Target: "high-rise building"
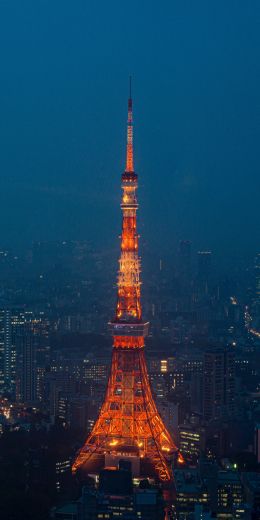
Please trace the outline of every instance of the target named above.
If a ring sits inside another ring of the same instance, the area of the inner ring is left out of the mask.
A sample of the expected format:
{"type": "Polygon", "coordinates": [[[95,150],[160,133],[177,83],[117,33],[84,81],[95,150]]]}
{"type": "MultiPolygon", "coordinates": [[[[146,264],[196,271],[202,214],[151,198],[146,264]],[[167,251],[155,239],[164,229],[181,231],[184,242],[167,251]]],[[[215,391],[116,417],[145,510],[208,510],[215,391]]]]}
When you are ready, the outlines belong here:
{"type": "Polygon", "coordinates": [[[15,371],[16,401],[25,402],[32,402],[36,400],[42,400],[44,392],[45,369],[49,358],[49,332],[48,323],[43,314],[36,315],[32,312],[17,311],[12,313],[11,324],[12,322],[12,343],[15,349],[16,356],[15,371]]]}
{"type": "Polygon", "coordinates": [[[16,337],[17,359],[16,382],[16,397],[17,401],[29,403],[35,401],[36,397],[36,354],[33,334],[29,323],[27,323],[17,332],[16,337]]]}
{"type": "Polygon", "coordinates": [[[178,271],[178,275],[181,285],[182,290],[185,294],[190,287],[191,279],[191,242],[187,240],[182,240],[179,242],[178,257],[178,266],[177,264],[178,271]]]}
{"type": "Polygon", "coordinates": [[[204,279],[204,280],[209,278],[211,271],[212,256],[212,252],[210,251],[198,251],[198,275],[199,279],[204,279]]]}
{"type": "Polygon", "coordinates": [[[12,343],[12,336],[11,317],[11,313],[10,309],[5,311],[4,334],[4,379],[6,388],[11,388],[13,380],[14,354],[14,349],[12,343]]]}
{"type": "Polygon", "coordinates": [[[177,518],[181,519],[192,518],[192,513],[194,513],[195,505],[201,505],[203,511],[208,510],[209,498],[209,494],[206,482],[202,478],[197,468],[187,468],[185,469],[179,469],[174,471],[176,491],[176,504],[177,518]]]}
{"type": "Polygon", "coordinates": [[[61,492],[63,487],[70,478],[71,474],[71,462],[69,458],[59,457],[59,458],[55,464],[56,487],[57,493],[61,492]]]}
{"type": "Polygon", "coordinates": [[[216,347],[206,351],[204,355],[203,397],[203,415],[206,420],[218,419],[218,418],[230,416],[234,413],[235,373],[235,364],[234,353],[230,348],[224,347],[216,347]]]}
{"type": "Polygon", "coordinates": [[[4,336],[5,324],[5,312],[4,310],[0,310],[0,391],[2,392],[4,388],[4,340],[5,334],[4,336]]]}
{"type": "Polygon", "coordinates": [[[212,252],[210,251],[199,251],[198,254],[198,272],[197,276],[198,286],[199,293],[203,295],[207,295],[209,291],[209,286],[211,274],[212,260],[212,252]]]}
{"type": "Polygon", "coordinates": [[[255,259],[254,264],[254,268],[255,286],[255,291],[254,300],[256,304],[260,306],[260,253],[257,253],[255,259]]]}
{"type": "Polygon", "coordinates": [[[47,372],[45,375],[45,398],[48,403],[49,411],[53,421],[58,417],[65,419],[62,415],[61,408],[67,406],[71,398],[75,398],[77,386],[77,381],[73,378],[69,372],[61,369],[56,371],[47,372]]]}
{"type": "Polygon", "coordinates": [[[4,392],[13,393],[15,388],[15,379],[16,357],[16,350],[14,342],[13,327],[13,312],[9,309],[2,309],[0,312],[0,391],[4,392]]]}
{"type": "Polygon", "coordinates": [[[140,274],[140,261],[138,253],[138,235],[136,227],[136,215],[138,207],[136,193],[138,177],[134,170],[133,150],[132,98],[131,93],[128,102],[127,143],[126,166],[125,171],[122,176],[122,197],[121,206],[123,214],[121,242],[121,253],[119,262],[117,302],[115,316],[109,325],[113,338],[112,365],[105,398],[98,418],[85,444],[79,453],[74,463],[73,470],[92,471],[99,466],[110,465],[116,465],[119,459],[131,460],[133,475],[158,477],[163,481],[169,481],[173,478],[170,461],[177,449],[157,410],[156,405],[152,396],[144,354],[144,339],[148,332],[148,323],[143,320],[140,298],[141,289],[140,274]]]}
{"type": "Polygon", "coordinates": [[[254,453],[256,457],[258,465],[260,462],[260,424],[256,424],[255,426],[254,435],[254,453]]]}
{"type": "Polygon", "coordinates": [[[199,458],[201,452],[205,450],[205,429],[198,424],[186,423],[179,425],[179,443],[181,451],[185,458],[185,460],[188,460],[192,462],[197,462],[199,458]]]}
{"type": "Polygon", "coordinates": [[[255,255],[254,266],[254,284],[252,298],[251,316],[252,320],[250,324],[250,328],[256,333],[256,335],[259,333],[260,329],[260,253],[259,253],[255,255]]]}
{"type": "Polygon", "coordinates": [[[243,493],[243,486],[241,480],[240,474],[236,471],[229,470],[225,471],[218,471],[217,495],[218,505],[218,514],[227,515],[226,518],[240,518],[239,516],[235,516],[234,511],[242,505],[244,500],[243,493]]]}

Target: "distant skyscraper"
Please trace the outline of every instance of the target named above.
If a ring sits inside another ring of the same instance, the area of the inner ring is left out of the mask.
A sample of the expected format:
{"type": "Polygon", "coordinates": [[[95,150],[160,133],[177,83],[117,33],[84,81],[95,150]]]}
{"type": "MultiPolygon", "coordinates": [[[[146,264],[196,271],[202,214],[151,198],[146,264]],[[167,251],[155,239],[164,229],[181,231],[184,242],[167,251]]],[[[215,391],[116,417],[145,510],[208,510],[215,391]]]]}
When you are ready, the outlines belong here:
{"type": "Polygon", "coordinates": [[[258,253],[255,258],[255,271],[256,289],[256,297],[259,302],[260,302],[260,253],[258,253]]]}
{"type": "Polygon", "coordinates": [[[4,373],[5,387],[10,388],[12,381],[13,364],[12,361],[12,353],[14,349],[12,347],[12,338],[11,317],[11,313],[10,309],[5,311],[4,330],[4,373]]]}
{"type": "Polygon", "coordinates": [[[17,360],[17,400],[23,402],[33,402],[36,398],[36,356],[34,338],[30,324],[25,324],[23,328],[20,329],[16,336],[17,360]]]}
{"type": "Polygon", "coordinates": [[[204,365],[203,388],[203,415],[206,420],[218,419],[219,418],[231,415],[234,413],[235,367],[234,352],[228,348],[219,347],[208,350],[204,355],[204,365]]]}
{"type": "Polygon", "coordinates": [[[4,386],[6,391],[11,392],[14,398],[16,391],[16,374],[18,363],[17,357],[18,353],[17,346],[17,337],[24,326],[27,319],[28,319],[27,315],[29,314],[31,317],[31,313],[24,312],[24,310],[18,309],[6,309],[5,312],[4,335],[4,386]]]}
{"type": "Polygon", "coordinates": [[[191,242],[187,240],[182,240],[179,244],[177,263],[178,278],[179,278],[181,293],[182,297],[186,297],[186,296],[190,295],[191,287],[191,242]]]}
{"type": "Polygon", "coordinates": [[[212,252],[210,251],[199,251],[198,254],[198,276],[197,274],[199,292],[203,294],[208,294],[209,290],[209,283],[211,274],[212,260],[212,252]]]}
{"type": "Polygon", "coordinates": [[[4,338],[5,320],[5,312],[4,310],[0,310],[0,391],[2,391],[4,387],[4,338]]]}
{"type": "Polygon", "coordinates": [[[254,282],[253,305],[253,311],[254,325],[255,325],[257,329],[259,327],[260,315],[260,253],[259,253],[255,256],[254,267],[254,282]]]}
{"type": "Polygon", "coordinates": [[[260,424],[258,424],[255,426],[254,437],[254,452],[256,456],[258,465],[260,462],[260,424]]]}
{"type": "Polygon", "coordinates": [[[14,392],[15,376],[15,371],[16,353],[13,341],[12,326],[12,312],[8,309],[2,309],[0,312],[0,391],[5,392],[14,392]]]}
{"type": "Polygon", "coordinates": [[[181,279],[186,279],[186,280],[190,278],[191,272],[191,242],[187,240],[182,240],[179,242],[178,259],[178,273],[181,279]]]}

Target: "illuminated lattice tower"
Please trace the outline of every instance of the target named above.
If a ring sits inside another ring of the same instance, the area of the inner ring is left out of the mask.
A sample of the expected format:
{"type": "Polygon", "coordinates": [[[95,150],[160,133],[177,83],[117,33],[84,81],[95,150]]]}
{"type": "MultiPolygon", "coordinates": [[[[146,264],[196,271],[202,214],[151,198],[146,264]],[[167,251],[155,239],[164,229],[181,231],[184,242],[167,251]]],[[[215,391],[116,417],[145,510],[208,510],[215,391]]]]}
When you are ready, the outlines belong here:
{"type": "Polygon", "coordinates": [[[119,458],[126,458],[139,461],[141,475],[148,476],[153,473],[163,481],[170,481],[172,477],[170,462],[177,449],[158,412],[153,398],[149,382],[144,353],[144,339],[148,332],[148,322],[143,321],[140,299],[140,260],[138,254],[138,236],[136,226],[136,214],[138,207],[136,194],[138,177],[134,171],[133,146],[132,97],[130,88],[130,96],[128,103],[126,170],[122,176],[122,197],[121,206],[123,214],[121,242],[121,253],[119,261],[118,284],[118,296],[115,317],[109,324],[113,338],[113,348],[111,370],[104,402],[101,408],[99,416],[85,444],[78,454],[73,466],[74,473],[80,468],[88,472],[93,472],[96,465],[119,458]]]}

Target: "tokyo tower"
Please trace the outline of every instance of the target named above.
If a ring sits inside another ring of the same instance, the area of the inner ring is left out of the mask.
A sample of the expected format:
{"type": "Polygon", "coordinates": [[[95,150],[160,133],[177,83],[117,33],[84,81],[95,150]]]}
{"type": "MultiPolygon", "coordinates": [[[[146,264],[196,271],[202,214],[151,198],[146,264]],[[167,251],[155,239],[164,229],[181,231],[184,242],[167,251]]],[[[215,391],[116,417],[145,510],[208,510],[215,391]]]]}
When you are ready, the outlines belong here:
{"type": "Polygon", "coordinates": [[[138,207],[136,192],[138,183],[138,177],[134,170],[132,100],[130,79],[130,93],[128,104],[126,167],[122,177],[122,193],[121,206],[123,215],[122,219],[121,252],[119,262],[117,300],[115,315],[109,324],[113,340],[113,347],[111,369],[104,401],[97,420],[85,444],[79,452],[73,465],[73,472],[82,471],[92,474],[98,468],[114,465],[121,459],[126,459],[132,462],[133,475],[152,476],[166,482],[172,480],[171,460],[174,454],[178,451],[157,410],[151,391],[144,353],[145,337],[148,333],[148,322],[143,321],[140,297],[141,288],[140,275],[140,261],[138,253],[138,238],[136,223],[136,215],[138,207]]]}

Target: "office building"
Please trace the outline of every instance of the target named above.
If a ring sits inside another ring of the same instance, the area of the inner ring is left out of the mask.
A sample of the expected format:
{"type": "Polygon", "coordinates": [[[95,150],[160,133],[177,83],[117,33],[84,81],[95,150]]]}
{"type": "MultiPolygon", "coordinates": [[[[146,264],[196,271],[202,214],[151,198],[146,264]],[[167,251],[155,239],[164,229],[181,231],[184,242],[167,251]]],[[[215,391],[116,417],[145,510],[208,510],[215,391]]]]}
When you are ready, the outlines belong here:
{"type": "Polygon", "coordinates": [[[17,402],[32,403],[36,400],[36,354],[33,333],[30,324],[26,323],[20,328],[15,337],[15,341],[17,352],[16,382],[16,398],[17,402]]]}
{"type": "Polygon", "coordinates": [[[181,294],[182,296],[186,296],[190,294],[191,282],[191,242],[187,240],[181,240],[179,243],[178,256],[177,261],[177,265],[178,277],[180,282],[181,294]]]}
{"type": "Polygon", "coordinates": [[[200,504],[205,512],[208,510],[209,496],[208,490],[205,482],[201,478],[197,469],[193,468],[189,468],[185,469],[179,469],[174,471],[176,490],[176,502],[177,518],[180,520],[186,520],[195,510],[195,506],[200,504]]]}
{"type": "Polygon", "coordinates": [[[205,439],[206,437],[205,428],[199,424],[193,424],[189,422],[179,425],[179,443],[180,449],[185,459],[186,460],[194,463],[198,462],[200,455],[205,449],[205,439]]]}
{"type": "Polygon", "coordinates": [[[234,353],[231,349],[224,347],[215,348],[213,347],[205,352],[204,357],[203,393],[203,415],[206,420],[216,419],[233,415],[235,408],[235,404],[234,400],[235,394],[235,364],[234,353]]]}
{"type": "Polygon", "coordinates": [[[241,480],[240,475],[237,471],[228,470],[226,471],[219,471],[218,474],[217,495],[218,505],[218,514],[220,519],[222,515],[228,515],[221,518],[235,518],[229,515],[234,515],[234,511],[238,510],[244,502],[243,487],[241,480]]]}
{"type": "Polygon", "coordinates": [[[198,254],[198,271],[197,275],[198,287],[199,295],[204,296],[208,295],[209,291],[209,287],[211,278],[212,260],[212,252],[210,251],[199,251],[198,254]]]}

